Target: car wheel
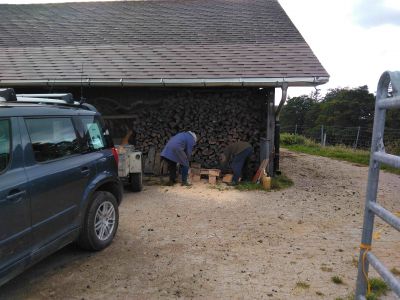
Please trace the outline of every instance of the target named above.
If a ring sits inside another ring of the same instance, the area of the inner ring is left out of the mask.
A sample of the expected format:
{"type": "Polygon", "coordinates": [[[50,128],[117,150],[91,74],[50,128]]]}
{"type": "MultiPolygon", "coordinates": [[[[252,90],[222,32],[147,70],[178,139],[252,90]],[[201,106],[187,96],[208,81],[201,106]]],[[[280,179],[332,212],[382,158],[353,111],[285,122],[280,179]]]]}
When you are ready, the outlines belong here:
{"type": "Polygon", "coordinates": [[[110,245],[117,231],[119,220],[118,204],[114,196],[109,192],[103,191],[99,191],[94,193],[92,200],[87,210],[81,232],[77,242],[83,249],[98,251],[103,249],[110,245]]]}
{"type": "Polygon", "coordinates": [[[143,186],[142,181],[142,173],[131,173],[130,176],[130,184],[131,190],[135,192],[139,192],[141,191],[143,186]]]}

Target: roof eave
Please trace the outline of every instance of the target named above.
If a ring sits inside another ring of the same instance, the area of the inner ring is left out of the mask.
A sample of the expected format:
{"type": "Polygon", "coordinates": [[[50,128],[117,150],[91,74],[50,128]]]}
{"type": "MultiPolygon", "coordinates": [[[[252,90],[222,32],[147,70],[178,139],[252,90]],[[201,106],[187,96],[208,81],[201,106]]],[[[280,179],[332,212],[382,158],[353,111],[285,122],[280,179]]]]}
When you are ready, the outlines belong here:
{"type": "Polygon", "coordinates": [[[80,86],[89,87],[149,87],[280,87],[285,83],[293,87],[300,87],[315,86],[327,83],[329,80],[329,76],[312,76],[310,77],[291,77],[269,78],[263,78],[259,77],[255,78],[228,78],[214,79],[210,78],[198,79],[139,79],[100,80],[97,79],[73,80],[0,80],[0,87],[7,87],[65,87],[80,86]]]}

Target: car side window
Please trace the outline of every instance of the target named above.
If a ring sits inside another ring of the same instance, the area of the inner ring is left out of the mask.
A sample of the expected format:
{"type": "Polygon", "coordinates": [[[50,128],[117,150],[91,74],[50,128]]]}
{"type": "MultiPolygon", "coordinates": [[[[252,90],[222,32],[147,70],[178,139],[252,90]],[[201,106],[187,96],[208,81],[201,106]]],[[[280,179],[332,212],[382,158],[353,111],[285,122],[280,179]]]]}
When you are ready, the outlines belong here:
{"type": "Polygon", "coordinates": [[[72,122],[71,118],[63,117],[56,117],[52,118],[39,118],[25,119],[33,150],[36,161],[41,162],[57,159],[67,156],[80,153],[80,146],[73,123],[72,122]]]}
{"type": "Polygon", "coordinates": [[[7,167],[9,163],[10,159],[11,134],[10,133],[10,121],[8,120],[1,120],[0,118],[0,172],[4,171],[7,167]]]}
{"type": "Polygon", "coordinates": [[[81,119],[83,125],[84,133],[84,146],[85,150],[90,152],[99,150],[104,149],[109,147],[108,141],[106,137],[108,133],[104,128],[101,123],[99,119],[95,116],[82,116],[81,119]]]}

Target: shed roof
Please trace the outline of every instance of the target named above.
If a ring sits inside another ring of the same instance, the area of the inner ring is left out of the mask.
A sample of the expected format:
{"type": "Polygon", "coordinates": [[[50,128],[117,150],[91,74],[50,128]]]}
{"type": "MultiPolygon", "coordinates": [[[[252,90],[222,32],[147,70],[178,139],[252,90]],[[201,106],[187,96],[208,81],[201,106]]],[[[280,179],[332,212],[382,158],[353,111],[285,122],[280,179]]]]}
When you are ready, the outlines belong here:
{"type": "Polygon", "coordinates": [[[54,4],[12,5],[0,5],[0,85],[80,84],[82,77],[85,84],[120,85],[183,85],[202,84],[227,85],[244,84],[261,85],[279,85],[283,80],[296,85],[320,84],[327,81],[329,76],[305,41],[276,0],[153,0],[148,1],[90,2],[54,4]]]}

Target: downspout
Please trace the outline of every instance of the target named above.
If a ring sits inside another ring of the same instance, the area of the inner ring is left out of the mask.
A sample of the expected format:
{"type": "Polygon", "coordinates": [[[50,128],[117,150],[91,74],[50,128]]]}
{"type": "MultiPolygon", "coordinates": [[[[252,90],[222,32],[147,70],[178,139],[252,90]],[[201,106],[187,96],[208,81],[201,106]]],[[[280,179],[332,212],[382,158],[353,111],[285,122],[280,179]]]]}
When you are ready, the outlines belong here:
{"type": "Polygon", "coordinates": [[[274,146],[275,150],[274,161],[274,168],[273,173],[279,175],[281,173],[279,169],[280,153],[280,122],[279,118],[280,112],[283,106],[286,101],[287,96],[288,84],[287,82],[284,82],[281,87],[282,91],[282,95],[281,100],[275,113],[275,125],[274,146]]]}

